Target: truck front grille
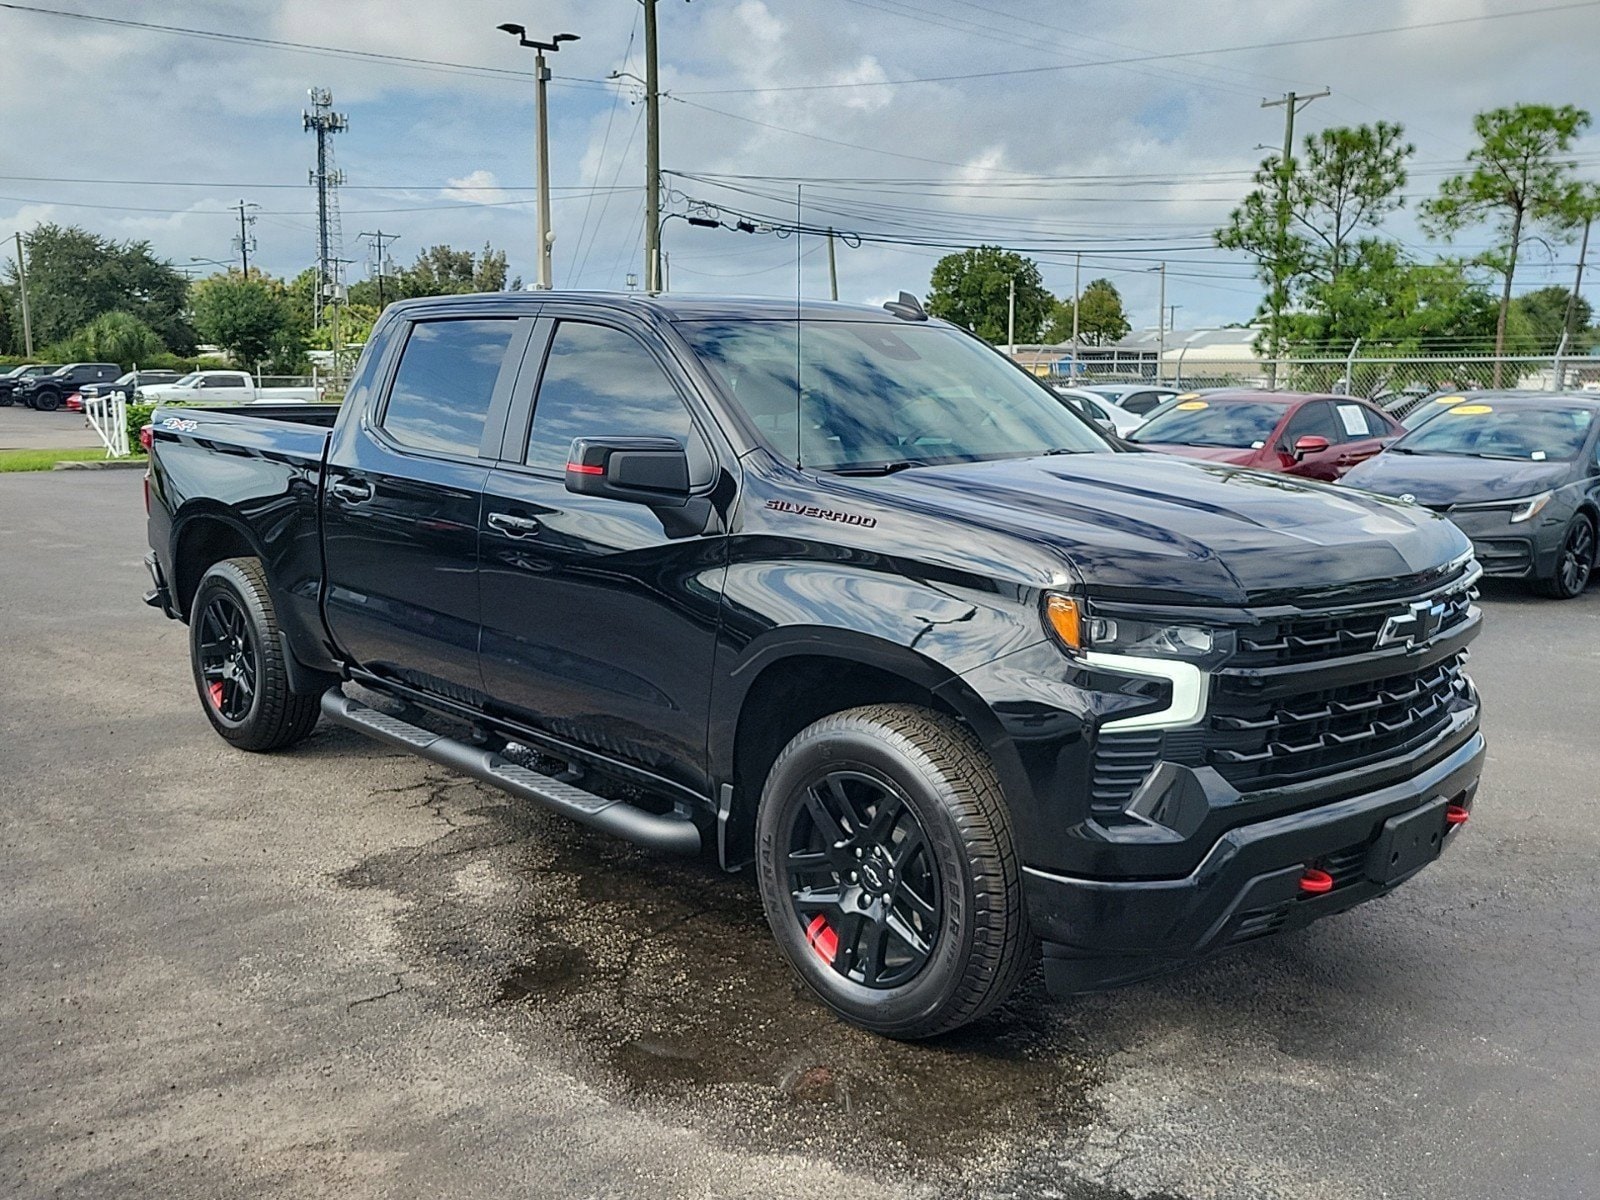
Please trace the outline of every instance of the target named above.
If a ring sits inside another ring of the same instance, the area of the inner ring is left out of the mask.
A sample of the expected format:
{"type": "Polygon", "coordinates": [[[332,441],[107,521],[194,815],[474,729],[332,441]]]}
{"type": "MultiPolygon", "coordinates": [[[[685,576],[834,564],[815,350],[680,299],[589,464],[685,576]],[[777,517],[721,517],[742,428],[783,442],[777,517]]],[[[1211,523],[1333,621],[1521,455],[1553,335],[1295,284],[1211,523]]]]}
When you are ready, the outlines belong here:
{"type": "MultiPolygon", "coordinates": [[[[1229,665],[1254,668],[1321,661],[1373,651],[1386,622],[1396,613],[1396,605],[1390,605],[1334,614],[1306,614],[1251,628],[1239,634],[1239,648],[1229,665]]],[[[1464,586],[1433,599],[1443,608],[1437,632],[1446,634],[1469,617],[1472,592],[1464,586]]]]}
{"type": "Polygon", "coordinates": [[[1215,687],[1210,717],[1205,761],[1234,786],[1246,791],[1300,780],[1400,753],[1431,739],[1449,723],[1452,715],[1471,695],[1461,669],[1465,654],[1457,654],[1430,667],[1373,681],[1303,693],[1289,699],[1252,699],[1246,681],[1223,677],[1215,687]]]}

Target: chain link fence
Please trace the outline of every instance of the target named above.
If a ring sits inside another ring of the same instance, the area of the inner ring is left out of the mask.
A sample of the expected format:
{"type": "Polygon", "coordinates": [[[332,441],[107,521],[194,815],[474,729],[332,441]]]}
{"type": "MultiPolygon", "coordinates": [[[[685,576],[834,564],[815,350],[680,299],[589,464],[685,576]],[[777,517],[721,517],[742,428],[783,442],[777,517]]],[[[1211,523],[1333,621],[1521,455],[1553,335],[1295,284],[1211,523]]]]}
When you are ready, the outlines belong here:
{"type": "Polygon", "coordinates": [[[1233,387],[1344,394],[1378,400],[1405,393],[1423,395],[1431,392],[1499,387],[1544,390],[1600,390],[1600,359],[1558,354],[1503,356],[1446,353],[1419,355],[1292,353],[1280,358],[1189,356],[1181,349],[1167,352],[1159,366],[1153,355],[1145,362],[1083,363],[1072,373],[1068,357],[1032,368],[1057,383],[1143,383],[1192,388],[1233,387]]]}

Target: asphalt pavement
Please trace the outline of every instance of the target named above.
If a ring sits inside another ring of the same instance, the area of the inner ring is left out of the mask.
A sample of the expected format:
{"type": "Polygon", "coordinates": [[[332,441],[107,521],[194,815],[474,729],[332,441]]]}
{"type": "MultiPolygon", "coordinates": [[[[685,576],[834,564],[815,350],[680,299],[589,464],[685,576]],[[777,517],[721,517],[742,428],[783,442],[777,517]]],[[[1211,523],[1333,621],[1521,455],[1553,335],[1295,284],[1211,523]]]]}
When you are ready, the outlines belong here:
{"type": "Polygon", "coordinates": [[[144,525],[136,472],[0,475],[0,1194],[33,1197],[1106,1197],[1518,1200],[1600,1196],[1600,923],[1594,878],[1599,862],[1600,586],[1571,604],[1535,600],[1508,586],[1486,589],[1488,624],[1469,665],[1485,698],[1490,760],[1472,821],[1449,856],[1386,899],[1184,974],[1086,1000],[1046,1002],[1036,980],[1000,1014],[950,1040],[914,1047],[840,1026],[799,992],[772,948],[750,878],[661,858],[584,831],[447,772],[326,726],[301,748],[269,757],[236,753],[209,730],[188,675],[185,628],[142,606],[144,525]]]}
{"type": "Polygon", "coordinates": [[[0,406],[0,449],[46,449],[93,448],[102,444],[92,429],[87,426],[83,413],[66,411],[40,412],[21,405],[0,406]]]}

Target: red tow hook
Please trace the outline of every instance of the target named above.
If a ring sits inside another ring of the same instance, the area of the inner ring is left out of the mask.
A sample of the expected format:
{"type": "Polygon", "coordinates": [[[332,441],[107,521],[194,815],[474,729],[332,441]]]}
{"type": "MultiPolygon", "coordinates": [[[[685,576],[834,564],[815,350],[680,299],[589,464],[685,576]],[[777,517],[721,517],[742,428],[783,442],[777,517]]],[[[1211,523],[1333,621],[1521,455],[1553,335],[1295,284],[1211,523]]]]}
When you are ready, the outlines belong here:
{"type": "Polygon", "coordinates": [[[1326,893],[1332,890],[1335,882],[1333,876],[1324,870],[1312,867],[1306,867],[1299,882],[1300,891],[1309,894],[1318,895],[1326,893]]]}
{"type": "Polygon", "coordinates": [[[1447,806],[1445,819],[1448,826],[1453,827],[1465,824],[1470,819],[1470,812],[1465,806],[1457,804],[1451,804],[1447,806]]]}

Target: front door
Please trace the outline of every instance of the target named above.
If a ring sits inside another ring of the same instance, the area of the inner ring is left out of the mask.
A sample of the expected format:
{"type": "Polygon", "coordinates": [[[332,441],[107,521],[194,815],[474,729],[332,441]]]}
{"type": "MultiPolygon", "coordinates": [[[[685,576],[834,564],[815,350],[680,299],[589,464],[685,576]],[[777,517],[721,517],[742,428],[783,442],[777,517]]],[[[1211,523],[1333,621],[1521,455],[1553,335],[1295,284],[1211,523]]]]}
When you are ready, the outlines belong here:
{"type": "Polygon", "coordinates": [[[502,461],[489,476],[480,528],[482,611],[482,672],[491,703],[512,718],[698,791],[706,790],[707,716],[726,548],[711,503],[701,496],[676,509],[574,494],[565,489],[565,465],[573,438],[611,435],[672,437],[688,448],[696,491],[710,491],[717,464],[702,420],[690,415],[691,386],[652,334],[575,316],[542,323],[527,358],[544,357],[537,392],[520,383],[502,461]],[[532,424],[521,419],[532,400],[532,424]]]}
{"type": "Polygon", "coordinates": [[[331,449],[324,487],[325,617],[338,648],[359,667],[453,699],[475,704],[483,694],[478,664],[478,532],[484,485],[502,437],[513,385],[533,321],[509,316],[420,320],[394,334],[404,342],[396,363],[377,368],[374,400],[362,420],[345,423],[331,449]]]}

